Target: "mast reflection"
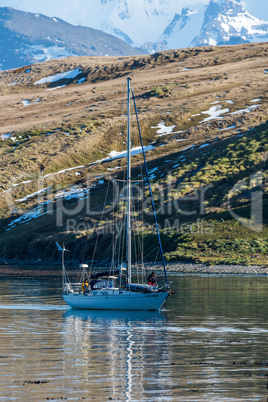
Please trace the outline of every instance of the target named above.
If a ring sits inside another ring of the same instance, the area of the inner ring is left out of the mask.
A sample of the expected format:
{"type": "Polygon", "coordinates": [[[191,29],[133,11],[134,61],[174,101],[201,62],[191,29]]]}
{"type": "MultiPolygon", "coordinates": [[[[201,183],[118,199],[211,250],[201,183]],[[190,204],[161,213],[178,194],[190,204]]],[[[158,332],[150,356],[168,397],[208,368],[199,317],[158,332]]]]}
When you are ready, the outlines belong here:
{"type": "Polygon", "coordinates": [[[72,364],[65,365],[65,370],[70,372],[66,376],[76,375],[86,383],[90,394],[97,394],[99,398],[113,398],[128,401],[135,399],[142,399],[150,392],[155,391],[156,384],[151,378],[159,378],[165,374],[167,366],[159,363],[168,362],[170,354],[167,347],[166,330],[166,317],[159,312],[117,311],[95,311],[71,309],[65,313],[65,322],[63,336],[64,352],[67,356],[63,361],[68,362],[72,356],[72,364]]]}

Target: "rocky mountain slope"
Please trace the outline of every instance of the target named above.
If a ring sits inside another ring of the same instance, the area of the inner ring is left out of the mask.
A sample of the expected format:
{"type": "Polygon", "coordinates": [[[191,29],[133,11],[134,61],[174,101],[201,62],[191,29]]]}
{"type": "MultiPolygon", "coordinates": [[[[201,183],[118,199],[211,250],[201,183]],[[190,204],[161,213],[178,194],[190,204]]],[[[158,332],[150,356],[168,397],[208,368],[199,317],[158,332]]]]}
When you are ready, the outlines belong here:
{"type": "MultiPolygon", "coordinates": [[[[53,262],[58,258],[54,241],[63,242],[71,251],[69,260],[78,261],[83,253],[86,260],[91,258],[96,236],[100,236],[101,242],[98,257],[111,239],[111,230],[118,215],[111,211],[113,192],[110,179],[123,179],[125,174],[126,98],[126,77],[131,75],[153,188],[166,258],[170,260],[184,259],[205,262],[217,261],[267,264],[267,111],[268,47],[267,42],[234,46],[202,47],[162,52],[156,54],[131,57],[79,57],[55,60],[0,73],[0,162],[1,258],[16,261],[20,260],[53,262]],[[108,204],[105,215],[101,213],[105,198],[108,204]]],[[[143,235],[146,248],[153,251],[154,246],[150,208],[148,204],[144,209],[146,220],[143,235]]],[[[135,151],[133,177],[139,179],[141,172],[139,168],[140,156],[135,140],[133,144],[135,151]]]]}
{"type": "Polygon", "coordinates": [[[113,36],[94,29],[78,26],[74,26],[58,18],[52,18],[39,14],[28,13],[10,8],[4,7],[0,7],[0,52],[1,56],[0,65],[1,70],[19,67],[38,62],[59,58],[71,56],[81,56],[85,55],[90,56],[110,56],[133,55],[142,53],[125,42],[113,36]]]}

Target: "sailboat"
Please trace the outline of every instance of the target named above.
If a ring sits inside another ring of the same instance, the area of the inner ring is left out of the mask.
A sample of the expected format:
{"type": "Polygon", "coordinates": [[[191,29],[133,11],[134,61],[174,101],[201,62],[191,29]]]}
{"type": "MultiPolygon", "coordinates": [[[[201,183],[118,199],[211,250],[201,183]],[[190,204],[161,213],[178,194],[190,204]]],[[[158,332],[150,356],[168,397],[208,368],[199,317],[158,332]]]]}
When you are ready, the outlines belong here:
{"type": "Polygon", "coordinates": [[[125,261],[118,266],[111,267],[108,271],[93,273],[88,273],[88,264],[81,264],[80,266],[83,273],[79,282],[73,283],[69,280],[66,271],[64,261],[64,253],[68,250],[56,243],[58,249],[62,254],[63,298],[67,304],[73,308],[79,309],[96,310],[159,310],[171,292],[171,282],[168,281],[166,268],[154,204],[145,154],[138,119],[138,114],[133,90],[131,84],[131,78],[127,78],[127,175],[126,186],[127,190],[126,201],[127,205],[126,212],[126,244],[125,261]],[[132,254],[131,202],[131,142],[130,119],[130,103],[131,93],[134,104],[138,126],[139,135],[143,157],[147,181],[149,187],[150,195],[157,235],[158,245],[160,251],[165,281],[161,284],[157,284],[152,280],[148,282],[133,283],[132,278],[132,254]]]}

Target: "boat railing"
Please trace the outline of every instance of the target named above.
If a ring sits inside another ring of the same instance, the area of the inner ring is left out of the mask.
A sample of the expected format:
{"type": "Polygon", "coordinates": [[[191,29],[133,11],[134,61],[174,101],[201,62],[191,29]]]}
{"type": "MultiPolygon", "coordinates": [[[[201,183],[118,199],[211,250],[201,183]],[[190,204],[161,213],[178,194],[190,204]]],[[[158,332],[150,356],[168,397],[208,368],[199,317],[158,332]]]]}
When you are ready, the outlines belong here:
{"type": "Polygon", "coordinates": [[[170,289],[172,282],[167,282],[169,283],[164,283],[160,285],[159,283],[158,287],[158,291],[165,291],[170,289]]]}
{"type": "Polygon", "coordinates": [[[63,292],[64,294],[77,293],[86,293],[84,294],[94,291],[105,291],[116,290],[116,292],[119,288],[113,284],[110,287],[108,283],[105,285],[101,286],[98,288],[96,288],[92,289],[91,286],[90,286],[83,291],[82,287],[82,283],[76,283],[78,282],[74,283],[65,283],[63,286],[63,292]]]}
{"type": "Polygon", "coordinates": [[[63,286],[63,292],[66,293],[83,293],[82,290],[82,283],[77,283],[77,282],[75,283],[65,283],[63,286]]]}

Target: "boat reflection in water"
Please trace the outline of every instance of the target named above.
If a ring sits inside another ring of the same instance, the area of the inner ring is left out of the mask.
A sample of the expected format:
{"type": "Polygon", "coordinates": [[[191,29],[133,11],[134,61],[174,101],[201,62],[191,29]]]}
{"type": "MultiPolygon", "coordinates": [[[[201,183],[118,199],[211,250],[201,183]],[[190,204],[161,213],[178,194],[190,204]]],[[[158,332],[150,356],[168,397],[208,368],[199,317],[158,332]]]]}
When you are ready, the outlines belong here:
{"type": "MultiPolygon", "coordinates": [[[[165,316],[159,312],[103,311],[76,310],[72,309],[65,313],[64,351],[73,356],[74,363],[72,367],[68,367],[68,376],[75,377],[78,369],[83,376],[90,394],[101,400],[112,398],[118,400],[143,400],[152,394],[163,393],[166,384],[161,384],[160,377],[167,377],[167,365],[160,364],[169,359],[168,353],[165,328],[166,322],[165,316]]],[[[66,361],[70,361],[68,355],[66,361]]]]}

